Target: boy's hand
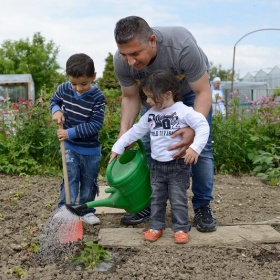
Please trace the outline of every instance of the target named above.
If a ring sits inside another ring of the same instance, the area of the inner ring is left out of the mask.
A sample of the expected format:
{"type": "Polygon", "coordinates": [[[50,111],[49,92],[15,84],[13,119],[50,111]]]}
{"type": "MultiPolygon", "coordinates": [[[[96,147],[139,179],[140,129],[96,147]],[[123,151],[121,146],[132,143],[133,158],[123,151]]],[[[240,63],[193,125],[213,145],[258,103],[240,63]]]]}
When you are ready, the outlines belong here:
{"type": "Polygon", "coordinates": [[[108,163],[112,162],[114,158],[115,158],[120,154],[118,154],[114,152],[112,152],[110,156],[110,158],[108,163]]]}
{"type": "Polygon", "coordinates": [[[59,140],[59,141],[63,141],[67,139],[68,139],[68,135],[67,130],[63,129],[64,128],[59,128],[57,131],[57,136],[59,140]]]}
{"type": "Polygon", "coordinates": [[[189,148],[186,150],[186,154],[184,162],[187,164],[196,164],[198,160],[198,155],[199,157],[198,153],[196,153],[193,149],[189,148]]]}
{"type": "Polygon", "coordinates": [[[52,121],[56,122],[59,126],[60,125],[64,123],[65,121],[65,119],[63,115],[62,111],[59,110],[55,112],[52,117],[52,121]]]}

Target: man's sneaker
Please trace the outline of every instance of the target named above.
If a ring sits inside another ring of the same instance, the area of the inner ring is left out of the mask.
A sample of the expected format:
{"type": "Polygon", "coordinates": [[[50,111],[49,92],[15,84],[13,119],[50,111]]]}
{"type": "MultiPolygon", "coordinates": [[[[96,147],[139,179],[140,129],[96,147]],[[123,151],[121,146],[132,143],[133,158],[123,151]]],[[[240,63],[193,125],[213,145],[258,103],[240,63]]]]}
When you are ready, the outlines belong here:
{"type": "Polygon", "coordinates": [[[148,207],[143,210],[135,214],[127,213],[121,218],[121,223],[125,225],[136,225],[149,220],[150,216],[150,207],[148,207]]]}
{"type": "Polygon", "coordinates": [[[86,223],[91,224],[99,224],[100,222],[99,218],[97,217],[92,213],[89,213],[83,216],[81,216],[81,220],[86,223]]]}
{"type": "Polygon", "coordinates": [[[177,231],[179,232],[175,232],[174,235],[174,242],[179,244],[183,244],[188,242],[189,240],[189,238],[188,233],[181,231],[177,231]]]}
{"type": "Polygon", "coordinates": [[[195,214],[194,221],[196,225],[197,230],[201,232],[211,232],[216,231],[217,226],[216,224],[216,220],[213,215],[210,205],[206,205],[194,210],[195,214]]]}
{"type": "Polygon", "coordinates": [[[148,241],[153,242],[160,238],[162,236],[163,232],[163,230],[160,230],[156,231],[152,229],[147,230],[144,234],[144,240],[148,241]]]}

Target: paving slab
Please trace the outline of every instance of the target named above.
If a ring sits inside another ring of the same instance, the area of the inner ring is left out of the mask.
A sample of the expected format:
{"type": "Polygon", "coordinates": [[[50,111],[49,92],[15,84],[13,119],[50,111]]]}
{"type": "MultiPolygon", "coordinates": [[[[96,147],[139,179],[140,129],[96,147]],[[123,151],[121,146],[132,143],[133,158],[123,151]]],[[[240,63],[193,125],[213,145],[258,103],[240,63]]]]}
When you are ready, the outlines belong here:
{"type": "MultiPolygon", "coordinates": [[[[236,244],[244,242],[261,243],[280,243],[280,233],[274,229],[269,225],[235,225],[231,226],[219,226],[215,232],[201,233],[194,228],[189,232],[190,240],[187,244],[180,244],[180,246],[223,246],[236,244]]],[[[143,240],[143,228],[104,228],[99,231],[99,237],[98,235],[99,242],[105,246],[128,247],[133,247],[142,246],[147,243],[147,242],[143,240]]],[[[179,246],[173,242],[173,231],[168,227],[164,232],[162,237],[155,242],[148,242],[152,246],[179,246]]]]}
{"type": "MultiPolygon", "coordinates": [[[[123,209],[107,207],[96,207],[96,214],[112,214],[125,213],[125,210],[123,209]]],[[[106,198],[110,196],[110,193],[105,193],[105,189],[110,187],[108,186],[99,186],[100,194],[99,192],[99,196],[94,200],[100,200],[106,198]]]]}

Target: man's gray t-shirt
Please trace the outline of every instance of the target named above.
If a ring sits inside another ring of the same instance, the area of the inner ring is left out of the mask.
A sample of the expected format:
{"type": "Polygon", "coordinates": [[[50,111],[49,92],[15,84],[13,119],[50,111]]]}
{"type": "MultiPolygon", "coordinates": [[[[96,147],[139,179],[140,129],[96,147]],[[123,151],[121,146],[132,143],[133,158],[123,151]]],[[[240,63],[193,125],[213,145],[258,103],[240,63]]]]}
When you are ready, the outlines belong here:
{"type": "Polygon", "coordinates": [[[192,90],[187,82],[194,82],[200,79],[208,69],[209,66],[207,57],[200,47],[198,46],[194,37],[188,30],[183,27],[154,27],[153,31],[156,37],[157,43],[157,55],[153,63],[142,70],[136,70],[125,61],[122,58],[121,54],[117,51],[114,56],[114,69],[121,86],[128,87],[133,85],[155,70],[168,69],[177,77],[180,83],[180,87],[181,95],[183,96],[192,90]]]}

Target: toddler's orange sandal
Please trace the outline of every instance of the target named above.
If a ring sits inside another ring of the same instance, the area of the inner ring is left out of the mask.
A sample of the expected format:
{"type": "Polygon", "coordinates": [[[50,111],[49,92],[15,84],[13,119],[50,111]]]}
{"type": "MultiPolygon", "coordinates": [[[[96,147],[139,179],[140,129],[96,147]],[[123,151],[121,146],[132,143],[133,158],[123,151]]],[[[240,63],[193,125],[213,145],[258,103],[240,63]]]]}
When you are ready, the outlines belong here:
{"type": "Polygon", "coordinates": [[[177,231],[179,232],[175,232],[174,235],[174,242],[179,244],[183,244],[188,242],[189,240],[189,238],[188,233],[181,231],[177,231]]]}
{"type": "Polygon", "coordinates": [[[144,234],[144,240],[151,241],[149,242],[153,242],[155,241],[161,237],[163,233],[163,230],[159,230],[156,232],[155,230],[151,229],[147,230],[144,234]]]}

